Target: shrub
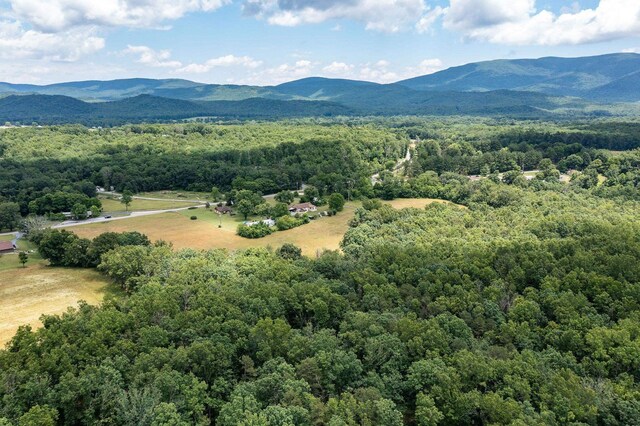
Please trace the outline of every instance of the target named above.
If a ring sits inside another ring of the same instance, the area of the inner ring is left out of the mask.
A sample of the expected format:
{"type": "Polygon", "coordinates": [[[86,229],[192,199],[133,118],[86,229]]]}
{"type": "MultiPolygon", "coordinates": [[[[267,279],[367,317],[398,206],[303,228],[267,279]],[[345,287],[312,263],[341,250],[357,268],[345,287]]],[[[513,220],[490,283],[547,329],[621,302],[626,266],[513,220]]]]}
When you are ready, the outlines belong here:
{"type": "Polygon", "coordinates": [[[237,235],[241,236],[241,237],[253,239],[262,238],[276,231],[267,225],[262,223],[251,226],[240,224],[237,229],[237,235]]]}
{"type": "Polygon", "coordinates": [[[190,219],[193,220],[197,220],[198,219],[197,216],[191,216],[190,219]]]}
{"type": "Polygon", "coordinates": [[[276,226],[279,231],[282,231],[291,229],[305,224],[309,222],[310,220],[307,215],[303,215],[305,216],[299,217],[285,216],[281,217],[276,220],[276,226]]]}
{"type": "Polygon", "coordinates": [[[291,260],[295,260],[300,258],[302,254],[302,249],[290,243],[286,243],[282,246],[276,250],[276,255],[284,259],[291,260]]]}

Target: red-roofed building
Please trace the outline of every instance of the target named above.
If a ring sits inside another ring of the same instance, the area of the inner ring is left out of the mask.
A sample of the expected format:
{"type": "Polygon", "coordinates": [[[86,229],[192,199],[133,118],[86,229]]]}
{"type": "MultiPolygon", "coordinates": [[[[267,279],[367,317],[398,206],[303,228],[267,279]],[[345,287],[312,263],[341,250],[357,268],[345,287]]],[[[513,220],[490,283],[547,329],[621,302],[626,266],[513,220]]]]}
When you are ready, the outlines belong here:
{"type": "Polygon", "coordinates": [[[15,252],[15,247],[11,241],[0,241],[0,254],[11,253],[15,252]]]}

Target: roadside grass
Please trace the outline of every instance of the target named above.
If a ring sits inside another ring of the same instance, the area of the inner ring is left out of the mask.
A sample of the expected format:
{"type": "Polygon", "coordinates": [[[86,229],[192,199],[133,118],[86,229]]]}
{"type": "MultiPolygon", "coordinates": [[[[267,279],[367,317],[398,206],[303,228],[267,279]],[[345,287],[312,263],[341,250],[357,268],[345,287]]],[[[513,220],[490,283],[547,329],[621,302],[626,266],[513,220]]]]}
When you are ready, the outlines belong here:
{"type": "MultiPolygon", "coordinates": [[[[185,201],[168,201],[146,200],[134,199],[129,206],[129,212],[134,211],[140,211],[161,210],[181,208],[197,205],[197,203],[185,201]]],[[[110,213],[125,212],[125,206],[117,199],[113,199],[100,197],[104,213],[110,213]]]]}
{"type": "MultiPolygon", "coordinates": [[[[243,249],[253,247],[278,247],[285,243],[291,243],[300,247],[306,256],[314,256],[324,249],[333,250],[339,249],[339,244],[348,228],[349,221],[353,218],[355,210],[360,204],[359,202],[350,202],[345,205],[345,210],[334,217],[323,217],[303,226],[286,231],[276,232],[264,238],[252,240],[236,236],[237,225],[243,221],[242,215],[231,216],[225,215],[221,217],[215,213],[202,208],[177,212],[160,214],[102,223],[90,224],[69,229],[82,237],[93,238],[102,233],[109,232],[137,231],[147,235],[152,241],[159,240],[171,242],[176,249],[188,248],[199,249],[224,248],[231,250],[243,249]],[[190,216],[197,216],[198,220],[190,220],[190,216]]],[[[422,208],[431,203],[445,201],[429,199],[398,199],[387,203],[396,208],[404,208],[409,207],[422,208]]]]}
{"type": "MultiPolygon", "coordinates": [[[[20,325],[28,324],[35,328],[41,326],[40,317],[44,314],[60,314],[64,312],[71,306],[77,306],[78,300],[83,300],[90,304],[99,304],[107,294],[114,294],[118,292],[117,286],[110,284],[97,270],[89,269],[57,268],[45,266],[43,260],[34,262],[24,269],[21,266],[0,271],[0,348],[9,341],[20,325]]],[[[13,256],[16,264],[18,264],[17,256],[13,256]]]]}
{"type": "Polygon", "coordinates": [[[134,196],[138,197],[159,198],[173,200],[179,199],[192,200],[200,200],[204,203],[206,201],[211,201],[211,194],[204,192],[199,192],[172,190],[164,190],[166,191],[161,191],[145,192],[134,194],[134,196]]]}

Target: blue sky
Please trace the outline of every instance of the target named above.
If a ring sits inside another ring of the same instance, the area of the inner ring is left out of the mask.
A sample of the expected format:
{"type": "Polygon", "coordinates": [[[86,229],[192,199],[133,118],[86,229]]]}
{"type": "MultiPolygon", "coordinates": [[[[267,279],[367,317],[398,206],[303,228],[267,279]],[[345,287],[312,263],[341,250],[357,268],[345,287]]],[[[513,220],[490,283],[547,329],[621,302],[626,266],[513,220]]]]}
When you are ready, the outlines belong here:
{"type": "Polygon", "coordinates": [[[390,82],[470,62],[502,58],[526,58],[546,56],[582,56],[626,51],[640,53],[640,0],[224,0],[0,0],[0,81],[40,84],[73,80],[127,78],[132,77],[184,78],[201,82],[268,85],[310,76],[320,76],[390,82]]]}

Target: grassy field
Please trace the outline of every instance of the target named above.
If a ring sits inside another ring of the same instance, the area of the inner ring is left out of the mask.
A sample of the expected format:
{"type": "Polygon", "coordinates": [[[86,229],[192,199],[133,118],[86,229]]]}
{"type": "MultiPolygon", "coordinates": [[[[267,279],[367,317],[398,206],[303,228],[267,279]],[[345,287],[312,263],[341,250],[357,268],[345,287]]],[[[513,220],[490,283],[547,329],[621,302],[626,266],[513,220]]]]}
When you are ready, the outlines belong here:
{"type": "Polygon", "coordinates": [[[175,199],[196,200],[201,200],[203,203],[211,198],[210,194],[202,192],[180,191],[167,190],[165,191],[159,191],[138,193],[134,196],[153,198],[166,199],[170,199],[177,200],[175,199]]]}
{"type": "Polygon", "coordinates": [[[78,300],[83,300],[91,304],[96,304],[101,302],[108,289],[107,281],[95,270],[88,269],[53,268],[44,265],[41,260],[25,268],[15,267],[10,269],[0,270],[0,347],[10,340],[20,325],[29,324],[35,327],[41,326],[39,319],[43,314],[59,314],[64,312],[71,306],[77,306],[78,300]]]}
{"type": "MultiPolygon", "coordinates": [[[[336,250],[359,204],[354,202],[346,205],[344,211],[333,217],[324,217],[301,227],[286,231],[275,233],[264,238],[253,240],[242,238],[235,234],[237,226],[244,219],[240,216],[220,216],[203,208],[173,213],[167,213],[104,223],[86,225],[71,228],[72,231],[82,237],[92,238],[104,232],[138,231],[145,234],[152,240],[164,240],[172,243],[176,249],[187,248],[201,249],[222,248],[232,250],[253,247],[278,247],[285,243],[292,243],[302,248],[305,255],[312,256],[324,249],[336,250]],[[190,220],[190,216],[197,216],[198,220],[190,220]]],[[[422,199],[398,199],[388,203],[396,208],[415,207],[422,208],[428,204],[440,200],[422,199]]]]}
{"type": "MultiPolygon", "coordinates": [[[[152,200],[146,200],[134,199],[129,206],[129,211],[139,211],[160,210],[173,209],[193,206],[199,204],[186,201],[172,201],[168,200],[164,201],[152,200]]],[[[104,213],[125,212],[125,206],[117,199],[101,198],[104,213]]]]}

